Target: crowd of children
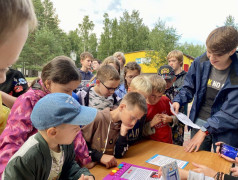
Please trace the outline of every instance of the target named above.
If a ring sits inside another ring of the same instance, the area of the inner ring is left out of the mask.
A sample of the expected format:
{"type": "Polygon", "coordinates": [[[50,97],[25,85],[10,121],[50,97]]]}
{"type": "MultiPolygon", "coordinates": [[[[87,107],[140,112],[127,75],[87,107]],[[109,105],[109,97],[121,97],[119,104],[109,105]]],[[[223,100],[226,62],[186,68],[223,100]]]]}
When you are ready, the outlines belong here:
{"type": "MultiPolygon", "coordinates": [[[[152,75],[141,75],[141,67],[135,62],[129,62],[125,65],[126,61],[123,52],[117,52],[107,58],[102,62],[94,58],[90,52],[84,52],[80,55],[81,69],[77,68],[73,60],[65,56],[57,56],[43,67],[41,77],[34,80],[28,90],[17,98],[7,100],[10,96],[4,92],[0,94],[6,102],[12,102],[11,112],[8,117],[6,126],[0,136],[0,179],[69,179],[90,180],[95,178],[87,168],[91,168],[99,162],[109,168],[117,166],[116,158],[122,158],[130,146],[144,138],[149,138],[156,141],[183,145],[184,125],[170,112],[170,102],[175,110],[185,113],[187,104],[193,100],[193,104],[190,114],[191,120],[202,128],[198,130],[192,129],[192,140],[184,149],[189,152],[196,151],[200,149],[210,151],[212,144],[219,149],[220,141],[238,147],[238,141],[234,140],[238,133],[237,128],[238,106],[237,102],[238,82],[238,59],[236,51],[238,44],[238,31],[229,25],[214,29],[206,40],[207,52],[195,59],[187,73],[182,70],[183,60],[183,52],[176,50],[171,51],[167,57],[168,65],[161,66],[158,70],[158,74],[152,75]],[[92,67],[95,72],[95,77],[91,71],[92,67]]],[[[37,23],[31,0],[9,0],[0,2],[1,11],[0,32],[0,83],[5,82],[7,69],[17,60],[27,38],[29,30],[34,29],[37,23]]],[[[188,172],[180,170],[180,173],[184,179],[188,178],[188,172]]],[[[205,174],[204,166],[195,165],[205,174]]],[[[189,172],[191,177],[198,177],[199,175],[189,172]]],[[[209,176],[215,172],[209,168],[209,176]]],[[[238,173],[238,168],[233,170],[238,173]]],[[[221,176],[225,179],[229,176],[221,176]]]]}

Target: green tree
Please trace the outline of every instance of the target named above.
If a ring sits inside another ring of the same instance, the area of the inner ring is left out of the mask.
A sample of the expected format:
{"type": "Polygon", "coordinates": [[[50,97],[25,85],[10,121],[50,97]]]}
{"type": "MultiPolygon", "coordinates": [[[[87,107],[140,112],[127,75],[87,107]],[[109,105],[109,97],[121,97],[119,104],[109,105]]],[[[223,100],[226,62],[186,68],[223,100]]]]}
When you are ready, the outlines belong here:
{"type": "Polygon", "coordinates": [[[166,57],[169,52],[174,49],[175,49],[176,45],[177,44],[180,37],[176,32],[176,29],[175,29],[171,27],[167,27],[165,24],[165,22],[159,19],[155,26],[152,30],[149,35],[149,46],[152,51],[147,51],[146,53],[146,57],[151,59],[147,63],[147,65],[152,66],[157,68],[166,63],[166,57]]]}
{"type": "Polygon", "coordinates": [[[89,49],[89,40],[90,32],[92,32],[94,28],[94,24],[91,20],[90,22],[89,16],[84,16],[82,24],[78,24],[79,29],[78,33],[79,31],[79,34],[82,38],[83,43],[84,51],[88,51],[89,49]]]}
{"type": "Polygon", "coordinates": [[[206,51],[206,49],[205,45],[195,45],[192,43],[190,44],[186,42],[184,44],[177,46],[176,50],[177,49],[181,51],[185,54],[186,54],[195,58],[196,57],[200,56],[202,54],[206,51]]]}
{"type": "Polygon", "coordinates": [[[236,28],[238,31],[238,24],[236,23],[235,22],[235,18],[233,16],[229,15],[230,16],[226,17],[226,21],[224,23],[225,26],[232,26],[236,28]]]}

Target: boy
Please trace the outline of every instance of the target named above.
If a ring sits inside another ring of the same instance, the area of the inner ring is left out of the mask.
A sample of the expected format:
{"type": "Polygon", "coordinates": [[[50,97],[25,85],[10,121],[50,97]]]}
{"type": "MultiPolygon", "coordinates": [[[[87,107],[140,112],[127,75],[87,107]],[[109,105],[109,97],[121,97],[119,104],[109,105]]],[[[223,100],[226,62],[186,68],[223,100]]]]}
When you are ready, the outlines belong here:
{"type": "Polygon", "coordinates": [[[155,129],[155,133],[151,135],[150,136],[151,139],[162,142],[171,143],[172,143],[172,132],[169,123],[173,123],[174,119],[175,121],[175,116],[172,116],[172,114],[170,111],[170,107],[169,103],[170,101],[168,97],[164,96],[163,95],[165,90],[166,84],[165,80],[161,77],[157,75],[153,75],[149,77],[150,82],[152,85],[152,94],[148,97],[146,101],[147,103],[148,112],[146,116],[146,120],[150,122],[156,122],[154,125],[155,129]]]}
{"type": "Polygon", "coordinates": [[[183,61],[183,53],[181,51],[177,50],[174,50],[170,52],[167,56],[168,65],[170,65],[173,69],[175,73],[176,79],[176,80],[173,84],[173,86],[176,88],[174,89],[180,90],[183,84],[183,82],[187,73],[183,69],[182,71],[183,61]]]}
{"type": "Polygon", "coordinates": [[[100,68],[101,62],[101,60],[97,59],[93,59],[92,63],[92,67],[93,71],[98,72],[96,71],[100,68]]]}
{"type": "Polygon", "coordinates": [[[112,109],[114,104],[116,104],[119,99],[114,93],[115,91],[118,87],[120,83],[120,77],[118,72],[113,66],[109,65],[105,65],[100,67],[97,73],[96,78],[96,85],[93,87],[89,87],[89,89],[87,90],[82,90],[77,93],[82,104],[88,106],[93,107],[99,110],[102,110],[108,107],[112,109]]]}
{"type": "Polygon", "coordinates": [[[93,121],[97,113],[97,109],[82,106],[73,98],[69,95],[62,93],[53,93],[47,95],[37,102],[31,114],[31,120],[34,127],[38,129],[38,133],[30,137],[24,144],[12,157],[9,161],[2,176],[2,179],[72,179],[83,179],[94,179],[92,174],[85,168],[81,168],[74,159],[75,156],[74,151],[74,146],[72,142],[80,130],[79,125],[85,125],[93,121]]]}
{"type": "MultiPolygon", "coordinates": [[[[137,122],[133,128],[129,130],[127,135],[128,145],[131,145],[137,142],[142,139],[143,136],[147,136],[152,134],[155,132],[154,128],[150,124],[145,122],[146,116],[145,114],[141,119],[137,121],[137,122]]],[[[132,80],[129,87],[128,88],[128,92],[137,92],[144,96],[146,100],[149,96],[152,92],[152,86],[147,76],[142,75],[138,75],[132,80]]]]}
{"type": "MultiPolygon", "coordinates": [[[[166,82],[166,86],[165,95],[171,100],[169,101],[173,101],[174,97],[178,94],[179,90],[174,87],[174,85],[173,85],[176,79],[176,77],[174,71],[172,67],[168,65],[163,65],[165,66],[161,66],[158,72],[159,75],[163,77],[163,78],[166,82]]],[[[178,145],[183,146],[184,138],[184,129],[185,125],[182,122],[178,121],[177,123],[173,125],[172,129],[173,143],[174,144],[178,145]]],[[[184,106],[183,105],[180,109],[180,112],[187,114],[187,110],[184,109],[187,109],[187,103],[184,108],[184,106]]]]}
{"type": "Polygon", "coordinates": [[[0,3],[0,40],[0,83],[4,82],[6,78],[6,73],[11,65],[15,63],[18,58],[21,51],[26,41],[28,34],[29,30],[33,30],[36,26],[37,22],[33,6],[31,0],[6,0],[8,1],[1,0],[0,3]]]}
{"type": "Polygon", "coordinates": [[[238,32],[233,26],[225,26],[214,29],[209,35],[206,41],[207,52],[194,60],[188,72],[184,81],[184,85],[177,96],[174,99],[173,107],[177,113],[180,106],[193,100],[193,104],[190,113],[190,119],[202,128],[199,130],[192,129],[191,136],[193,137],[186,147],[185,151],[189,152],[201,150],[211,151],[211,145],[217,142],[221,141],[231,145],[231,146],[238,147],[238,83],[238,59],[236,51],[238,44],[238,32]]]}
{"type": "Polygon", "coordinates": [[[79,70],[81,74],[82,80],[82,81],[79,88],[86,87],[86,85],[93,76],[93,75],[90,70],[91,70],[91,66],[93,59],[94,59],[92,54],[88,52],[84,52],[80,54],[80,62],[82,66],[80,70],[79,70]]]}
{"type": "Polygon", "coordinates": [[[147,111],[146,103],[145,98],[140,94],[135,92],[131,92],[126,94],[117,108],[111,111],[108,107],[102,111],[98,112],[98,113],[95,119],[91,124],[87,125],[82,128],[83,135],[89,147],[89,151],[91,154],[92,160],[104,164],[108,168],[112,167],[117,165],[116,158],[122,157],[127,149],[126,137],[128,130],[133,128],[135,124],[147,111]]]}

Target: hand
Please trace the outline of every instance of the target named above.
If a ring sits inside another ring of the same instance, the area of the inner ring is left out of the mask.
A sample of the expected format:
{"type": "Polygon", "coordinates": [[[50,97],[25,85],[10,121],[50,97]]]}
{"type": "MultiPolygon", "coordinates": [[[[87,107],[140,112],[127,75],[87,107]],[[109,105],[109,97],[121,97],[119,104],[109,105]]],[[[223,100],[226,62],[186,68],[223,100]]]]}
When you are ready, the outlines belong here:
{"type": "Polygon", "coordinates": [[[185,145],[185,151],[188,152],[192,152],[194,149],[194,152],[197,152],[198,151],[200,146],[204,140],[206,136],[205,132],[203,132],[200,130],[199,130],[187,145],[186,147],[185,145]]]}
{"type": "Polygon", "coordinates": [[[196,168],[192,170],[198,173],[202,173],[206,176],[213,177],[215,176],[217,172],[214,170],[203,165],[197,164],[193,162],[192,163],[196,168]]]}
{"type": "Polygon", "coordinates": [[[94,167],[97,163],[98,162],[90,162],[84,166],[89,169],[90,169],[94,167]]]}
{"type": "Polygon", "coordinates": [[[178,114],[180,106],[181,105],[177,102],[174,102],[172,105],[172,106],[174,109],[176,113],[177,114],[178,114]]]}
{"type": "Polygon", "coordinates": [[[216,151],[219,155],[221,157],[230,162],[235,163],[235,162],[238,163],[238,158],[235,159],[235,160],[220,153],[220,145],[224,142],[218,142],[214,144],[218,147],[216,147],[216,151]]]}
{"type": "Polygon", "coordinates": [[[130,128],[131,130],[131,128],[122,123],[120,129],[120,135],[122,136],[126,136],[127,133],[130,128]]]}
{"type": "Polygon", "coordinates": [[[94,177],[93,176],[89,176],[82,174],[80,178],[77,180],[94,180],[94,177]]]}
{"type": "Polygon", "coordinates": [[[233,173],[230,175],[237,177],[238,177],[238,167],[234,167],[229,170],[233,173]]]}
{"type": "Polygon", "coordinates": [[[156,114],[150,122],[150,126],[151,128],[155,126],[156,125],[161,122],[160,114],[156,114]]]}
{"type": "Polygon", "coordinates": [[[173,122],[173,118],[170,116],[166,114],[160,114],[160,118],[161,120],[164,124],[173,122]]]}
{"type": "Polygon", "coordinates": [[[106,166],[106,168],[109,168],[117,166],[117,162],[114,156],[105,154],[103,154],[102,158],[101,156],[100,162],[106,166]]]}

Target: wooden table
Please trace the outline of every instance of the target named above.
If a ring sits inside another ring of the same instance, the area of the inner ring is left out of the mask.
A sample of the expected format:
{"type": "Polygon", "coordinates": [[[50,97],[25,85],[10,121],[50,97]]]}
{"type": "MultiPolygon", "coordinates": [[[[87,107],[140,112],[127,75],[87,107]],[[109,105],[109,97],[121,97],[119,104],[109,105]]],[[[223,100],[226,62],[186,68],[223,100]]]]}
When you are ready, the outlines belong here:
{"type": "MultiPolygon", "coordinates": [[[[117,159],[118,164],[121,162],[125,162],[137,165],[155,169],[157,169],[160,167],[144,162],[156,154],[164,155],[170,157],[177,159],[184,160],[189,162],[185,168],[187,170],[195,168],[192,164],[191,162],[193,162],[205,165],[217,171],[221,171],[229,174],[229,170],[232,164],[222,158],[219,157],[218,154],[210,152],[204,151],[202,151],[190,153],[185,152],[183,147],[171,144],[164,143],[151,140],[146,140],[130,147],[128,151],[122,159],[117,159]]],[[[111,170],[102,165],[97,165],[89,171],[99,180],[103,179],[111,170]]]]}

